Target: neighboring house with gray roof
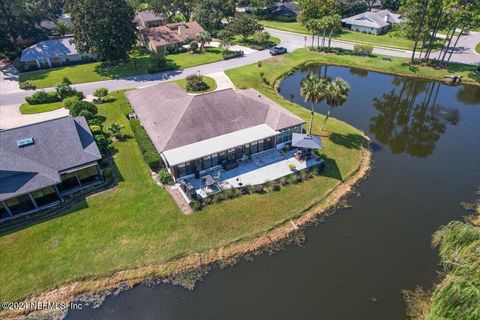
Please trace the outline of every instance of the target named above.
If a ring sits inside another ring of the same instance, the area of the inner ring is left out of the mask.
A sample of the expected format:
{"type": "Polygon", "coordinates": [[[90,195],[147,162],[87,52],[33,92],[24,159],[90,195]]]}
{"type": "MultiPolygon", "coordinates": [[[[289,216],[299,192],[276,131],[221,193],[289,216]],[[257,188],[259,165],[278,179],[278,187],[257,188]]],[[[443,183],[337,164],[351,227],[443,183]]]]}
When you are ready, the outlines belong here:
{"type": "Polygon", "coordinates": [[[83,54],[79,53],[72,37],[67,37],[60,39],[55,39],[42,41],[25,49],[22,53],[20,60],[22,62],[25,69],[37,69],[55,67],[76,63],[93,61],[94,56],[90,54],[83,54]]]}
{"type": "Polygon", "coordinates": [[[376,12],[369,12],[369,11],[350,17],[342,19],[342,24],[354,31],[356,31],[373,34],[382,34],[387,32],[391,28],[392,24],[399,23],[403,22],[403,18],[401,15],[393,13],[388,10],[381,10],[376,12]]]}
{"type": "Polygon", "coordinates": [[[134,21],[139,29],[149,28],[161,26],[166,24],[167,23],[167,19],[164,14],[160,13],[156,13],[152,10],[146,10],[144,11],[136,12],[135,16],[134,21]]]}
{"type": "Polygon", "coordinates": [[[293,133],[303,132],[304,121],[300,118],[276,103],[252,89],[242,90],[227,89],[204,94],[194,95],[187,94],[175,83],[158,85],[127,92],[126,96],[157,150],[161,155],[168,169],[175,179],[198,175],[217,166],[230,166],[246,156],[277,148],[278,149],[291,142],[293,133]]]}
{"type": "Polygon", "coordinates": [[[267,13],[270,19],[287,19],[289,18],[294,19],[300,14],[301,10],[298,4],[297,4],[293,2],[277,2],[271,7],[266,10],[267,13]]]}
{"type": "Polygon", "coordinates": [[[101,159],[101,155],[84,117],[66,117],[47,121],[7,130],[0,131],[0,221],[14,218],[18,216],[44,209],[63,202],[64,196],[102,182],[102,176],[97,161],[101,159]]]}

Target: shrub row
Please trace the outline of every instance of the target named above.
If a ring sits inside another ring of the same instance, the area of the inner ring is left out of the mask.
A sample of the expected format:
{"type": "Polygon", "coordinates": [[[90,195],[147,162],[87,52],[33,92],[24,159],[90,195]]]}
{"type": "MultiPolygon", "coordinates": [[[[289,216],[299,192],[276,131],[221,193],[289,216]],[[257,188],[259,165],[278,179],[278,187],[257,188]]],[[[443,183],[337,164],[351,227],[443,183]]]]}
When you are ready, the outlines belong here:
{"type": "Polygon", "coordinates": [[[39,91],[34,93],[33,94],[33,95],[26,97],[25,100],[31,105],[43,104],[50,103],[58,102],[61,100],[57,94],[56,92],[51,92],[39,91]]]}
{"type": "Polygon", "coordinates": [[[222,56],[224,60],[227,60],[239,57],[242,57],[244,54],[244,52],[240,50],[238,51],[225,50],[223,51],[222,52],[222,56]]]}
{"type": "Polygon", "coordinates": [[[151,170],[156,171],[162,167],[162,161],[160,156],[143,127],[141,125],[139,120],[134,119],[129,122],[132,130],[134,134],[135,139],[142,153],[144,160],[151,170]]]}
{"type": "Polygon", "coordinates": [[[202,199],[193,199],[190,203],[191,208],[196,211],[200,210],[211,204],[238,197],[242,195],[255,194],[261,194],[279,191],[284,186],[301,182],[309,179],[316,175],[320,175],[324,168],[324,163],[314,167],[289,174],[276,180],[253,186],[251,185],[247,185],[237,188],[232,187],[221,191],[206,198],[202,199]]]}
{"type": "Polygon", "coordinates": [[[358,55],[362,55],[369,56],[372,54],[373,50],[373,46],[356,44],[357,45],[354,45],[353,53],[358,55]]]}
{"type": "Polygon", "coordinates": [[[193,74],[186,77],[186,90],[195,92],[204,91],[208,90],[209,87],[208,87],[207,83],[204,82],[203,77],[204,76],[193,74]]]}

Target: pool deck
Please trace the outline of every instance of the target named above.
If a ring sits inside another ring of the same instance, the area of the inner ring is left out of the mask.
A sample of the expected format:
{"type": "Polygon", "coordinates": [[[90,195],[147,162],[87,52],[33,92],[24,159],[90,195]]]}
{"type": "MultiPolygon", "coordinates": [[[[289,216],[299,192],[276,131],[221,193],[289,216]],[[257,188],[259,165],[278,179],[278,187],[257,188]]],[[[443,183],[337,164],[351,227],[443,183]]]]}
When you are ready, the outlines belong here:
{"type": "Polygon", "coordinates": [[[256,156],[244,161],[240,161],[238,167],[230,170],[217,169],[205,174],[199,179],[189,179],[186,181],[193,186],[197,194],[204,198],[216,193],[224,189],[235,187],[235,188],[250,185],[256,185],[275,180],[288,175],[297,170],[297,172],[310,167],[321,164],[324,160],[315,155],[309,160],[298,161],[295,157],[295,150],[290,150],[282,156],[280,152],[276,150],[272,150],[256,156]],[[216,184],[207,188],[201,178],[207,175],[211,175],[212,177],[219,176],[216,184]],[[295,165],[295,169],[293,172],[290,167],[291,163],[295,165]]]}

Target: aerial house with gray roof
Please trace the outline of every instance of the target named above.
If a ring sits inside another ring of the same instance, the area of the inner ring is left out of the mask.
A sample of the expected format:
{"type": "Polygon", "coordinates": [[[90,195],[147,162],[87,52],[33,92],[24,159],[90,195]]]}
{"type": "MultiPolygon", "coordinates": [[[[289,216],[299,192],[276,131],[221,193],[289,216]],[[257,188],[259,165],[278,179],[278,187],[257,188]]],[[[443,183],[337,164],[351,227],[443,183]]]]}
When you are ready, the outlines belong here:
{"type": "Polygon", "coordinates": [[[291,142],[293,133],[302,133],[305,121],[253,89],[242,90],[226,89],[204,94],[194,95],[186,94],[175,82],[126,92],[126,96],[157,150],[161,155],[170,173],[177,179],[198,176],[216,167],[227,169],[237,167],[242,159],[271,150],[279,149],[291,142]]]}
{"type": "Polygon", "coordinates": [[[103,182],[102,177],[97,161],[101,159],[101,155],[84,117],[66,117],[47,121],[7,130],[0,131],[0,221],[6,220],[54,206],[64,201],[65,196],[103,182]]]}
{"type": "Polygon", "coordinates": [[[369,11],[362,13],[346,18],[342,19],[342,24],[352,30],[355,31],[372,34],[377,34],[375,35],[386,33],[390,29],[393,24],[403,22],[403,17],[399,14],[392,13],[388,10],[379,10],[381,11],[371,12],[369,11]]]}
{"type": "Polygon", "coordinates": [[[76,63],[91,62],[95,57],[91,54],[85,54],[78,51],[72,37],[66,37],[66,38],[41,41],[25,49],[21,54],[20,61],[25,69],[39,69],[55,67],[76,63]]]}

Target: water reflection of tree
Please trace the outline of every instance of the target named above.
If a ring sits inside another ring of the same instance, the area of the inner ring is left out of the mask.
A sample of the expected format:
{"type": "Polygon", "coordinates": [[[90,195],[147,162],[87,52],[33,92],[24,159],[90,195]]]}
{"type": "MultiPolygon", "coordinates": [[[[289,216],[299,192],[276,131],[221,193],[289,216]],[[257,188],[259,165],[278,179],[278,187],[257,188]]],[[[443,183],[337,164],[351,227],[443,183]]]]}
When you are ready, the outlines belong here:
{"type": "Polygon", "coordinates": [[[467,105],[475,105],[480,106],[480,88],[472,86],[462,86],[457,92],[457,99],[467,105]]]}
{"type": "Polygon", "coordinates": [[[427,157],[434,151],[437,141],[446,130],[447,124],[456,125],[459,120],[459,113],[457,109],[450,109],[441,106],[437,103],[437,99],[441,83],[420,82],[416,80],[395,78],[392,83],[400,88],[373,100],[373,106],[380,113],[372,118],[369,129],[376,137],[378,141],[389,146],[393,154],[405,153],[418,157],[427,157]],[[417,103],[417,99],[420,94],[424,94],[423,98],[417,103]]]}

